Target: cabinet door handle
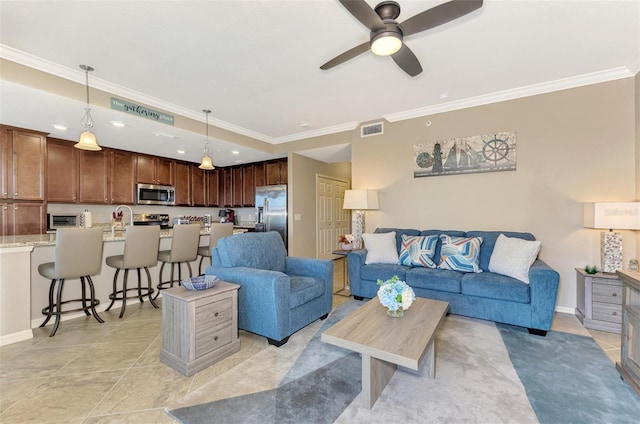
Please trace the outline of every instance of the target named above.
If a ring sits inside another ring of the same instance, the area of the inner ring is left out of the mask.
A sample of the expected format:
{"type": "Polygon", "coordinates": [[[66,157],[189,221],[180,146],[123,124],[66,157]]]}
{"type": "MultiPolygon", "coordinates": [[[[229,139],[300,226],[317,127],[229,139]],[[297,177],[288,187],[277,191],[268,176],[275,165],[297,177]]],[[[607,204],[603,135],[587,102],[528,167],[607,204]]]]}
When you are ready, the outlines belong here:
{"type": "Polygon", "coordinates": [[[616,316],[617,314],[618,313],[614,311],[612,314],[612,315],[616,316]]]}
{"type": "Polygon", "coordinates": [[[216,317],[218,317],[219,313],[217,312],[213,315],[216,317]]]}
{"type": "Polygon", "coordinates": [[[218,336],[214,336],[214,341],[217,341],[218,340],[218,336]]]}
{"type": "Polygon", "coordinates": [[[615,293],[612,293],[613,298],[614,297],[617,297],[617,293],[613,292],[615,293]]]}

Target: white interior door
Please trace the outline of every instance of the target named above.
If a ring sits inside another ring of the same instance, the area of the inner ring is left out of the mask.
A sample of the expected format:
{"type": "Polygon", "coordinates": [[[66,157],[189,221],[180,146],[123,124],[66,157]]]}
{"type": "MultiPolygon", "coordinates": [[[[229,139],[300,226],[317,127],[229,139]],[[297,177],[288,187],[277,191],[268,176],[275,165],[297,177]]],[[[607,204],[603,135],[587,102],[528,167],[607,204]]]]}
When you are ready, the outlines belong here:
{"type": "Polygon", "coordinates": [[[348,187],[348,182],[343,180],[337,180],[322,176],[317,176],[316,180],[317,230],[316,241],[317,239],[316,257],[324,259],[332,259],[335,257],[330,253],[339,247],[338,236],[341,234],[349,233],[350,216],[350,212],[342,209],[344,197],[344,192],[348,187]]]}

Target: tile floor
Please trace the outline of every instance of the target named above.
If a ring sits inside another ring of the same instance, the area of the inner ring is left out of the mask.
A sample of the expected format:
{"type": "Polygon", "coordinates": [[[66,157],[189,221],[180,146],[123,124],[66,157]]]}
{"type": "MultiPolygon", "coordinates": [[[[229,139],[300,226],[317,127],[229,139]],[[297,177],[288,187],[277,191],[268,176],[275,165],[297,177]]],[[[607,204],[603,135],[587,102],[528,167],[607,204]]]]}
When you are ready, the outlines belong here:
{"type": "MultiPolygon", "coordinates": [[[[158,361],[161,342],[161,311],[152,308],[147,301],[141,306],[133,302],[128,305],[125,317],[118,320],[119,309],[100,313],[106,323],[100,325],[92,318],[79,318],[63,322],[54,338],[49,338],[50,327],[34,329],[34,339],[0,347],[0,420],[3,424],[22,423],[106,424],[111,423],[170,423],[174,422],[163,410],[164,406],[201,387],[213,378],[267,347],[265,338],[241,331],[241,351],[190,377],[185,377],[158,361]]],[[[614,363],[620,357],[620,335],[598,331],[587,331],[573,315],[557,313],[552,327],[557,330],[593,336],[614,363]]],[[[341,259],[335,265],[334,291],[339,291],[343,286],[341,259]]],[[[334,295],[334,307],[348,300],[346,296],[334,295]]]]}

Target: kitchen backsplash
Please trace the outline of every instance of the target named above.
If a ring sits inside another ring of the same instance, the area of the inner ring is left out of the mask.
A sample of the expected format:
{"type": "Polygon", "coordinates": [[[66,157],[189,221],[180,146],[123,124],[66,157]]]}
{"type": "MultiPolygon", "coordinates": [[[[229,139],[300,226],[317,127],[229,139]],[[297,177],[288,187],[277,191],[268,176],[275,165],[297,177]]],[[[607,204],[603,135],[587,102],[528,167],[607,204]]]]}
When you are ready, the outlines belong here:
{"type": "MultiPolygon", "coordinates": [[[[214,222],[217,222],[218,212],[221,208],[195,207],[175,207],[144,205],[131,205],[134,214],[144,213],[155,214],[169,214],[170,220],[176,217],[200,217],[206,214],[211,214],[214,222]]],[[[94,205],[72,204],[48,204],[47,213],[79,213],[87,210],[92,213],[92,220],[94,224],[105,223],[111,222],[112,213],[118,205],[94,205]]],[[[255,222],[255,208],[232,208],[236,213],[239,225],[255,222]]],[[[125,222],[129,221],[127,208],[123,208],[125,222]]]]}

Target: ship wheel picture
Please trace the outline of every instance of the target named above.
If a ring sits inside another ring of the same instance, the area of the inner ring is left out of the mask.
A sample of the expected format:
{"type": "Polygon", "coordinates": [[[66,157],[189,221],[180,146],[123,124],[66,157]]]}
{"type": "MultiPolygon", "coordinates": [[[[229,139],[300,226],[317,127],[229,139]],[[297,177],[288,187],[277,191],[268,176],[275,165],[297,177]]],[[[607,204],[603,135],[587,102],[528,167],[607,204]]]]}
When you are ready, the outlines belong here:
{"type": "Polygon", "coordinates": [[[507,159],[510,149],[507,141],[497,138],[495,135],[494,138],[484,143],[484,145],[482,149],[482,153],[486,160],[492,162],[497,166],[498,162],[502,161],[507,159]]]}

